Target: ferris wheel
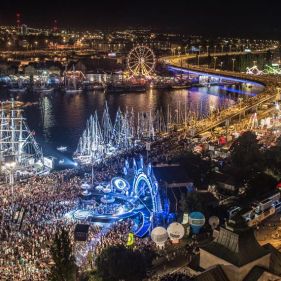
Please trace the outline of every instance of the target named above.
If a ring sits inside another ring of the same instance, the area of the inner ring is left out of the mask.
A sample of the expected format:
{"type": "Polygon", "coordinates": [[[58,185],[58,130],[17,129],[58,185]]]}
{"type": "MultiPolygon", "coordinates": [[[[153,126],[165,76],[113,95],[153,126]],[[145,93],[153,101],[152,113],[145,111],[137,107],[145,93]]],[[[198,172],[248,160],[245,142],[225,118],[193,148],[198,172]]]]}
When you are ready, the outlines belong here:
{"type": "Polygon", "coordinates": [[[132,49],[129,53],[127,59],[127,64],[128,68],[132,75],[137,76],[147,76],[151,75],[154,70],[155,66],[156,60],[154,53],[149,47],[142,45],[138,45],[132,49]]]}

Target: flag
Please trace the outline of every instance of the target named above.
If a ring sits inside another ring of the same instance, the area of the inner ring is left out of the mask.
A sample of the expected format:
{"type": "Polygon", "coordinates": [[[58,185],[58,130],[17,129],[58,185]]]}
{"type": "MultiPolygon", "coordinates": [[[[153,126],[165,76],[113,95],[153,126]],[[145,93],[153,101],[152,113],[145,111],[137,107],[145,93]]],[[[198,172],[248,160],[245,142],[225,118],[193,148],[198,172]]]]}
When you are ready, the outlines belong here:
{"type": "Polygon", "coordinates": [[[127,246],[132,246],[134,243],[134,234],[133,233],[129,233],[128,235],[127,246]]]}

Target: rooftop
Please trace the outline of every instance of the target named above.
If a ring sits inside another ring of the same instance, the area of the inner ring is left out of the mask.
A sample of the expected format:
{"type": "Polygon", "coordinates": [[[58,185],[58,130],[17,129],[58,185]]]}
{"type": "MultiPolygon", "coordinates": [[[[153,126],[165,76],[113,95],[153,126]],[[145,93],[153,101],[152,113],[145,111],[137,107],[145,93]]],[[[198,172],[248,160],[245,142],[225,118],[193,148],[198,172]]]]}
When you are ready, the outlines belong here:
{"type": "Polygon", "coordinates": [[[236,218],[227,222],[225,227],[220,228],[219,234],[215,240],[206,246],[202,247],[202,249],[238,267],[240,267],[260,258],[270,253],[271,252],[260,246],[255,237],[253,230],[246,225],[242,217],[236,218]]]}
{"type": "Polygon", "coordinates": [[[158,181],[166,182],[168,184],[182,184],[186,185],[192,181],[187,174],[185,170],[182,166],[178,165],[165,165],[161,166],[153,166],[153,171],[155,176],[158,181]]]}
{"type": "Polygon", "coordinates": [[[195,281],[229,281],[229,280],[223,270],[220,265],[215,265],[217,266],[212,267],[209,269],[200,274],[193,279],[195,281]]]}

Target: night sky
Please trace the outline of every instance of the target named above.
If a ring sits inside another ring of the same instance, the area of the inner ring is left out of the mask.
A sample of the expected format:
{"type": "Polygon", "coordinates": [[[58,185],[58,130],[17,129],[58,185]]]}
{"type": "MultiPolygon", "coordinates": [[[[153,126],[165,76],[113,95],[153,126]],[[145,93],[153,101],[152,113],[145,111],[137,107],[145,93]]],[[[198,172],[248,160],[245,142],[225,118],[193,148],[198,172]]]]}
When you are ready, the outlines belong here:
{"type": "Polygon", "coordinates": [[[248,36],[264,38],[281,39],[281,31],[280,8],[275,4],[269,2],[278,3],[278,1],[263,1],[264,4],[259,4],[260,1],[231,1],[179,0],[170,1],[146,0],[114,0],[75,0],[5,0],[0,2],[0,24],[15,24],[15,16],[16,12],[20,12],[22,16],[22,23],[32,26],[43,27],[51,27],[55,18],[57,19],[59,27],[93,30],[97,28],[107,29],[105,28],[150,27],[160,30],[180,31],[189,34],[195,34],[219,36],[220,35],[248,36]]]}

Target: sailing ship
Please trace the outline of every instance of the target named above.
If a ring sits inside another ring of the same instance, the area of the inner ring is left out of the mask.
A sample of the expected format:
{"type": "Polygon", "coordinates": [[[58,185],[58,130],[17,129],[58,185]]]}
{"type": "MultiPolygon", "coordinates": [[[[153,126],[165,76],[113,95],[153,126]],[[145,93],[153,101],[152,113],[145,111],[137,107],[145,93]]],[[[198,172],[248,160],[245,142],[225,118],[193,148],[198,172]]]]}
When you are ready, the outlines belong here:
{"type": "Polygon", "coordinates": [[[40,82],[42,81],[35,83],[32,88],[33,92],[38,93],[48,94],[53,92],[54,90],[54,88],[53,87],[49,87],[45,82],[40,82]]]}
{"type": "Polygon", "coordinates": [[[22,80],[23,79],[17,79],[19,80],[15,82],[11,82],[9,86],[9,89],[8,89],[10,93],[25,93],[27,91],[27,87],[26,86],[22,80]]]}
{"type": "Polygon", "coordinates": [[[65,86],[65,93],[69,94],[73,94],[82,93],[83,91],[82,87],[79,85],[78,84],[78,79],[77,74],[75,70],[75,66],[73,64],[73,70],[68,73],[66,70],[64,74],[65,86]]]}
{"type": "Polygon", "coordinates": [[[42,152],[37,143],[34,137],[35,133],[28,128],[25,118],[22,115],[22,109],[16,107],[13,99],[12,101],[2,103],[0,109],[0,162],[3,163],[10,161],[14,161],[16,168],[18,176],[26,176],[27,174],[31,175],[39,173],[45,170],[46,171],[45,161],[47,158],[43,156],[42,152]]]}
{"type": "Polygon", "coordinates": [[[105,89],[105,85],[103,83],[95,81],[96,82],[84,81],[83,80],[82,87],[83,89],[87,91],[104,91],[105,89]]]}

